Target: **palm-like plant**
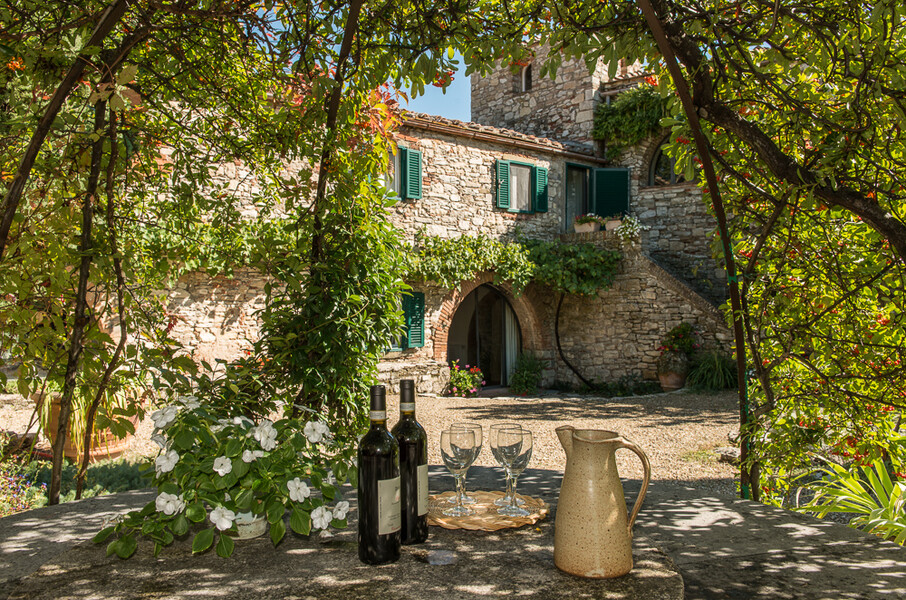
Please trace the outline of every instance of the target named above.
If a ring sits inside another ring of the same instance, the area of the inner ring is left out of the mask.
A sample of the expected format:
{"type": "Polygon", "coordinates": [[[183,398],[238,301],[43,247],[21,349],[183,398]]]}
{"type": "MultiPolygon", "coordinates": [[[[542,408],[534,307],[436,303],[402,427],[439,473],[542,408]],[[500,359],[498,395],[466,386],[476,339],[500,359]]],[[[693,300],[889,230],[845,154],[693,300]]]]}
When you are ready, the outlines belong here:
{"type": "Polygon", "coordinates": [[[816,494],[808,504],[796,509],[823,517],[830,512],[850,513],[859,515],[850,522],[850,526],[869,532],[901,545],[906,544],[906,482],[892,479],[887,466],[882,459],[877,459],[870,465],[857,467],[851,470],[830,461],[825,461],[829,467],[821,469],[825,476],[822,480],[806,485],[807,489],[813,490],[816,494]]]}

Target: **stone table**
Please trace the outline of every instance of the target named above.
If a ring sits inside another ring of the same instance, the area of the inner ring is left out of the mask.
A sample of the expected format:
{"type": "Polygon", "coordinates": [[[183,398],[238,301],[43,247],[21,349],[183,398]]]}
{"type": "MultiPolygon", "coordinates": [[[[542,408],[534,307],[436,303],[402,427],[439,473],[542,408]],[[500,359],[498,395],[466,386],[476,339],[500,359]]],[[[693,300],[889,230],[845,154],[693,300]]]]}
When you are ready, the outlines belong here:
{"type": "MultiPolygon", "coordinates": [[[[626,576],[609,580],[588,580],[559,572],[553,564],[553,515],[533,526],[484,533],[432,527],[426,544],[405,547],[398,563],[374,567],[358,561],[353,511],[348,529],[327,537],[289,534],[276,549],[267,537],[238,542],[233,557],[224,560],[212,552],[191,556],[191,539],[180,540],[164,550],[158,558],[153,558],[150,544],[140,543],[136,556],[126,561],[105,556],[104,547],[84,543],[58,556],[8,590],[9,599],[68,598],[174,598],[225,597],[234,598],[291,598],[311,600],[391,598],[395,600],[440,598],[513,597],[532,599],[578,598],[676,600],[683,598],[683,582],[672,561],[641,535],[634,542],[635,569],[626,576]]],[[[555,481],[551,481],[550,472],[529,473],[520,484],[520,492],[541,497],[553,505],[557,497],[555,481]]],[[[490,469],[475,469],[470,479],[473,486],[496,490],[499,477],[490,469]]],[[[448,489],[451,478],[432,468],[432,493],[448,489]]]]}

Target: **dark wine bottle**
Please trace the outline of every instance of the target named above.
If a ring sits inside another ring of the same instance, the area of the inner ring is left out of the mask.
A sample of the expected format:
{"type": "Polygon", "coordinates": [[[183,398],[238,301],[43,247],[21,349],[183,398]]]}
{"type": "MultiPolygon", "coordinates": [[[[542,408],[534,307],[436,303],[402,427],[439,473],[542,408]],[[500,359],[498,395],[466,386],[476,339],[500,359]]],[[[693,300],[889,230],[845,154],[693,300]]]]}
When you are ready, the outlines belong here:
{"type": "Polygon", "coordinates": [[[362,562],[375,565],[393,562],[399,560],[401,546],[400,477],[399,444],[386,427],[386,393],[383,385],[371,386],[370,413],[371,426],[360,442],[358,450],[358,541],[359,557],[362,562]]]}
{"type": "Polygon", "coordinates": [[[415,419],[415,388],[413,380],[400,380],[400,419],[391,432],[399,443],[400,453],[401,499],[401,532],[402,544],[415,544],[424,542],[428,536],[428,526],[427,522],[428,504],[427,436],[423,427],[415,419]]]}

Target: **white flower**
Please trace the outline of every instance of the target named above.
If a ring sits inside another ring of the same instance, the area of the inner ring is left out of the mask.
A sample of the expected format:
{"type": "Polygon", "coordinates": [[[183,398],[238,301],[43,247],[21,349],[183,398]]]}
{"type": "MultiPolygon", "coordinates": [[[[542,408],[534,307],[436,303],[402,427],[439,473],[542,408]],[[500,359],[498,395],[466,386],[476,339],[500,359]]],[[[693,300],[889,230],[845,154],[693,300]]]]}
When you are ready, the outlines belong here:
{"type": "Polygon", "coordinates": [[[260,450],[256,450],[252,451],[248,450],[244,450],[242,457],[243,462],[247,463],[251,463],[260,458],[264,455],[264,452],[260,450]]]}
{"type": "Polygon", "coordinates": [[[227,419],[218,419],[217,425],[211,425],[211,432],[218,433],[224,429],[231,424],[231,421],[227,419]]]}
{"type": "Polygon", "coordinates": [[[159,433],[153,433],[150,439],[155,443],[163,450],[168,450],[170,445],[169,440],[163,435],[159,433]]]}
{"type": "Polygon", "coordinates": [[[236,517],[234,512],[223,507],[217,507],[210,513],[210,520],[219,530],[224,531],[230,529],[236,517]]]}
{"type": "Polygon", "coordinates": [[[170,425],[177,417],[179,409],[175,406],[171,405],[153,412],[151,416],[157,429],[163,429],[170,425]]]}
{"type": "Polygon", "coordinates": [[[350,505],[348,501],[341,501],[334,506],[333,513],[333,518],[342,520],[346,518],[350,505]]]}
{"type": "Polygon", "coordinates": [[[199,408],[201,405],[196,396],[192,395],[187,395],[183,396],[179,396],[178,401],[184,405],[185,409],[190,411],[199,408]]]}
{"type": "Polygon", "coordinates": [[[170,450],[165,453],[158,456],[155,460],[155,468],[158,475],[172,471],[179,460],[179,454],[174,450],[170,450]]]}
{"type": "Polygon", "coordinates": [[[233,417],[232,421],[233,425],[242,426],[246,428],[253,426],[254,422],[248,418],[244,416],[233,417]]]}
{"type": "Polygon", "coordinates": [[[326,474],[326,482],[328,485],[335,486],[337,482],[336,478],[332,470],[330,469],[329,468],[326,474]]]}
{"type": "Polygon", "coordinates": [[[315,444],[323,440],[329,432],[329,428],[326,423],[319,421],[309,421],[305,426],[303,432],[310,443],[315,444]]]}
{"type": "Polygon", "coordinates": [[[214,460],[213,469],[222,477],[230,473],[232,469],[232,465],[230,459],[225,456],[220,456],[214,460]]]}
{"type": "Polygon", "coordinates": [[[259,442],[263,450],[270,451],[274,449],[277,445],[276,441],[277,433],[270,420],[265,420],[252,430],[254,438],[259,442]]]}
{"type": "Polygon", "coordinates": [[[181,512],[185,507],[185,503],[178,495],[162,492],[156,499],[155,503],[157,510],[169,516],[181,512]]]}
{"type": "Polygon", "coordinates": [[[311,491],[307,484],[299,478],[297,477],[287,482],[287,486],[289,491],[290,499],[296,502],[302,502],[311,495],[311,491]]]}
{"type": "Polygon", "coordinates": [[[325,506],[320,506],[311,511],[312,526],[316,529],[327,529],[329,526],[332,519],[332,513],[325,506]]]}

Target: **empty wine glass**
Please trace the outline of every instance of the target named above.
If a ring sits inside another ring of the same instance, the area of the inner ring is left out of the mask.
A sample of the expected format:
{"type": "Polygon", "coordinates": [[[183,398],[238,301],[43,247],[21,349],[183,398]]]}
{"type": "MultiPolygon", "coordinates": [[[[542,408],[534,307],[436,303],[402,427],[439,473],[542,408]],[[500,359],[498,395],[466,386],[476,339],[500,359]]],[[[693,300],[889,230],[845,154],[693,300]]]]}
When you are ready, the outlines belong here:
{"type": "Polygon", "coordinates": [[[451,429],[441,431],[440,442],[441,455],[444,463],[448,470],[453,474],[456,481],[456,506],[443,511],[443,515],[454,516],[465,516],[474,514],[473,510],[463,506],[462,501],[465,472],[475,459],[475,436],[472,429],[451,429]]]}
{"type": "MultiPolygon", "coordinates": [[[[501,429],[522,429],[520,424],[513,422],[506,422],[502,423],[496,423],[491,425],[489,431],[489,443],[493,456],[503,469],[505,474],[506,468],[503,459],[498,450],[498,434],[501,429]]],[[[494,504],[498,506],[505,506],[510,505],[512,499],[509,494],[510,490],[509,485],[507,485],[507,493],[501,498],[494,501],[494,504]]],[[[525,502],[518,497],[516,500],[517,505],[521,505],[525,502]]]]}
{"type": "MultiPolygon", "coordinates": [[[[481,451],[483,440],[483,431],[481,425],[473,423],[456,422],[451,425],[449,429],[465,429],[473,431],[475,438],[475,448],[474,452],[475,456],[470,465],[474,463],[481,451]]],[[[463,491],[462,504],[467,505],[473,504],[477,501],[466,493],[466,482],[468,466],[462,475],[463,491]]],[[[455,502],[452,498],[450,502],[455,502]]]]}
{"type": "Polygon", "coordinates": [[[498,451],[503,460],[507,473],[508,494],[511,498],[509,506],[505,506],[498,509],[498,514],[515,517],[531,515],[528,511],[518,506],[516,500],[516,485],[518,477],[526,467],[531,457],[533,444],[533,438],[531,432],[526,429],[500,429],[497,436],[498,451]]]}

